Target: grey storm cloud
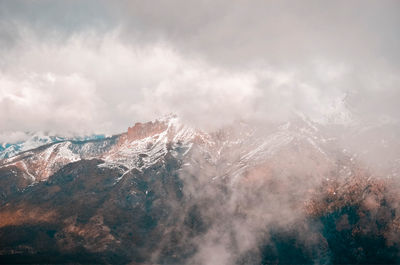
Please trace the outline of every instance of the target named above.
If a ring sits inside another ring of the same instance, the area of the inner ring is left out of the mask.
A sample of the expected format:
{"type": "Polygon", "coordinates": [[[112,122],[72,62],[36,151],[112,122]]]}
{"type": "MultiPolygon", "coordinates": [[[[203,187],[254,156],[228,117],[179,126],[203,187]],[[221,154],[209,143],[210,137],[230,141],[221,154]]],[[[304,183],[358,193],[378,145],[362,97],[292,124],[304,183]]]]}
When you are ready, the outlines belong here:
{"type": "Polygon", "coordinates": [[[239,119],[252,119],[263,121],[286,119],[294,111],[303,113],[316,121],[344,122],[355,117],[362,120],[399,119],[400,82],[399,78],[400,46],[400,2],[393,1],[176,1],[0,1],[0,134],[4,140],[7,134],[15,135],[19,131],[45,130],[57,133],[118,133],[137,121],[153,119],[161,115],[173,112],[197,126],[213,128],[239,119]]]}

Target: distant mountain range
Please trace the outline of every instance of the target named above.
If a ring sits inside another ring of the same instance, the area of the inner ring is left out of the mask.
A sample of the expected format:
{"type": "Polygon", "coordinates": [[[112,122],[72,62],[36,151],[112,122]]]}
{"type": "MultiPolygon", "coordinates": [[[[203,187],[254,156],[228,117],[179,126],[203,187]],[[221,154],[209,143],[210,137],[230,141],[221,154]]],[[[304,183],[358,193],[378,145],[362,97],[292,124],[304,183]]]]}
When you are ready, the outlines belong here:
{"type": "Polygon", "coordinates": [[[0,165],[0,263],[94,263],[119,264],[254,264],[287,263],[399,263],[400,237],[400,198],[398,177],[400,173],[400,142],[396,135],[397,125],[362,126],[358,124],[319,124],[299,115],[287,122],[258,125],[240,122],[213,132],[206,132],[186,125],[178,117],[172,115],[147,123],[137,123],[125,132],[111,137],[97,136],[75,139],[33,135],[29,140],[12,145],[2,145],[0,165]]]}
{"type": "Polygon", "coordinates": [[[9,142],[0,143],[0,159],[9,158],[21,152],[36,148],[43,145],[63,141],[70,140],[81,141],[95,139],[100,139],[106,137],[103,135],[97,135],[78,137],[70,138],[72,137],[55,136],[47,134],[49,133],[37,132],[35,133],[30,132],[26,133],[26,139],[21,141],[13,142],[9,143],[9,142]]]}

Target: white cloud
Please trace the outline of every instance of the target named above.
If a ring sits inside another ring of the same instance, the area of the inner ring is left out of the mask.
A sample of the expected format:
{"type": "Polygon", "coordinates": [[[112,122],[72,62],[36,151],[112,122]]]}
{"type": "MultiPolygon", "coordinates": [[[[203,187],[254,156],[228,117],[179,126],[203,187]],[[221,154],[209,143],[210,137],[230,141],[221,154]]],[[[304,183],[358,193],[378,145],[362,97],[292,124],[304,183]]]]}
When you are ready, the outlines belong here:
{"type": "Polygon", "coordinates": [[[121,1],[113,6],[100,1],[96,8],[98,16],[89,12],[91,2],[81,10],[75,25],[63,20],[53,24],[53,18],[64,11],[71,15],[76,8],[75,4],[61,2],[50,11],[41,4],[1,4],[7,12],[0,20],[0,132],[39,130],[82,133],[119,133],[136,121],[153,119],[163,114],[173,112],[196,125],[213,127],[239,119],[273,120],[285,118],[293,111],[300,111],[318,121],[335,120],[339,117],[348,117],[348,108],[364,119],[386,116],[396,120],[398,116],[399,81],[395,50],[387,48],[399,40],[392,37],[398,23],[394,15],[397,4],[391,2],[378,8],[371,2],[366,2],[357,14],[357,5],[351,5],[342,13],[344,2],[332,4],[328,13],[324,5],[311,1],[305,7],[284,1],[276,5],[256,1],[248,4],[241,2],[231,5],[218,0],[213,7],[189,2],[184,5],[187,12],[182,17],[177,14],[178,0],[157,9],[152,5],[121,1]],[[373,10],[378,10],[382,20],[366,20],[373,10]],[[364,21],[369,21],[370,27],[364,28],[364,21]]]}

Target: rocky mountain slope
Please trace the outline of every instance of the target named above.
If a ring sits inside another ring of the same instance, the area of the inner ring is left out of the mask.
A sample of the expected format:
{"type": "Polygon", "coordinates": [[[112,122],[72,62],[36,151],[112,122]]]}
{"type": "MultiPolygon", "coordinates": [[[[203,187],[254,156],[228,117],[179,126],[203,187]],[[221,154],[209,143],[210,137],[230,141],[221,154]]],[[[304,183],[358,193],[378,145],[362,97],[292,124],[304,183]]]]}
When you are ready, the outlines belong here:
{"type": "MultiPolygon", "coordinates": [[[[78,141],[61,140],[26,151],[0,161],[0,261],[8,263],[87,263],[136,264],[251,264],[296,263],[395,263],[399,261],[399,242],[398,237],[399,203],[396,159],[391,159],[390,166],[371,168],[363,158],[366,150],[371,153],[383,147],[364,146],[359,150],[344,141],[352,138],[345,133],[359,132],[355,139],[366,139],[371,130],[354,127],[341,128],[318,124],[299,116],[285,123],[259,126],[241,122],[214,132],[205,132],[185,125],[175,116],[169,116],[152,122],[135,124],[124,133],[107,138],[78,141]]],[[[393,145],[398,144],[397,139],[392,138],[393,145]]],[[[393,158],[398,155],[393,147],[393,158]]]]}

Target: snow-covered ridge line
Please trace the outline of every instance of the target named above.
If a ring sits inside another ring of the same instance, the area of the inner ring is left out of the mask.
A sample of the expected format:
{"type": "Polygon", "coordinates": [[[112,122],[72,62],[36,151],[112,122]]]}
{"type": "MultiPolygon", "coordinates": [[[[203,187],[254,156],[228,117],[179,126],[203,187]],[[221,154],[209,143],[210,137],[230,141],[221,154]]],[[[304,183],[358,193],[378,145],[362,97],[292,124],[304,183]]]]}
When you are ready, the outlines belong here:
{"type": "Polygon", "coordinates": [[[67,140],[59,141],[27,151],[13,157],[0,160],[0,166],[15,166],[26,172],[27,176],[34,176],[34,181],[40,181],[45,180],[66,164],[84,159],[91,159],[95,158],[102,159],[110,166],[119,166],[130,169],[136,168],[140,169],[154,164],[170,150],[179,147],[181,150],[180,154],[176,153],[178,156],[188,152],[188,150],[195,134],[192,129],[184,125],[175,117],[170,117],[169,119],[141,124],[136,124],[132,129],[138,133],[129,138],[127,133],[107,138],[92,140],[94,139],[79,141],[73,140],[67,140]],[[157,130],[151,131],[156,124],[157,130]]]}
{"type": "Polygon", "coordinates": [[[25,137],[28,139],[15,142],[6,142],[0,143],[0,159],[10,158],[18,154],[28,150],[34,149],[41,146],[48,144],[65,141],[83,141],[99,139],[105,138],[105,136],[103,135],[77,136],[79,137],[67,137],[54,135],[50,135],[46,133],[42,132],[38,132],[34,133],[26,133],[25,137]]]}
{"type": "MultiPolygon", "coordinates": [[[[313,122],[304,117],[299,117],[286,123],[276,124],[266,129],[259,129],[244,123],[239,123],[217,131],[208,133],[183,124],[177,116],[170,116],[165,118],[146,123],[138,123],[129,128],[127,132],[107,138],[78,141],[63,140],[21,153],[11,158],[0,160],[0,166],[14,166],[24,172],[27,178],[42,181],[47,179],[58,170],[69,163],[85,159],[100,159],[106,162],[101,167],[117,167],[123,169],[125,173],[135,169],[140,171],[155,164],[167,155],[171,155],[185,164],[200,165],[206,165],[215,169],[215,178],[226,176],[242,176],[249,168],[265,163],[272,167],[276,164],[282,165],[282,161],[293,159],[306,159],[305,163],[311,163],[308,167],[327,164],[332,165],[338,156],[348,156],[357,157],[350,154],[345,154],[339,146],[339,137],[333,137],[323,125],[313,122]]],[[[293,160],[289,166],[302,163],[293,160]]]]}

